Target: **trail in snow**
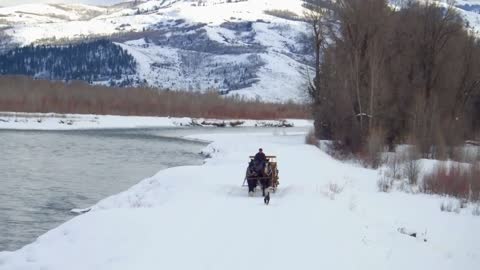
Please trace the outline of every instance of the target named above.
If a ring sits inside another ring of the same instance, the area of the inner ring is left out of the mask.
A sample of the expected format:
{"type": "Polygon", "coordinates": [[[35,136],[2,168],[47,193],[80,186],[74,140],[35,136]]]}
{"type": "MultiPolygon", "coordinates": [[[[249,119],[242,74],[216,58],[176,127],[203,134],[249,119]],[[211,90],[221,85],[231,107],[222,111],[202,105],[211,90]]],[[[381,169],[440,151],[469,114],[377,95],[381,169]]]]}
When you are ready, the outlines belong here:
{"type": "Polygon", "coordinates": [[[37,241],[17,251],[0,253],[0,269],[223,269],[437,269],[477,269],[480,262],[480,218],[465,213],[457,214],[439,212],[440,197],[399,193],[377,193],[376,188],[377,172],[337,161],[315,147],[304,144],[304,133],[282,134],[217,134],[190,136],[198,139],[214,141],[204,151],[212,156],[201,166],[185,166],[164,170],[124,192],[101,201],[89,212],[79,216],[40,237],[37,241]],[[246,188],[241,188],[248,157],[262,146],[268,155],[277,155],[280,173],[280,184],[278,192],[272,195],[270,205],[265,206],[260,196],[248,198],[246,188]],[[399,227],[427,234],[428,243],[398,232],[399,227]],[[332,192],[331,184],[336,184],[343,190],[337,194],[332,192]]]}

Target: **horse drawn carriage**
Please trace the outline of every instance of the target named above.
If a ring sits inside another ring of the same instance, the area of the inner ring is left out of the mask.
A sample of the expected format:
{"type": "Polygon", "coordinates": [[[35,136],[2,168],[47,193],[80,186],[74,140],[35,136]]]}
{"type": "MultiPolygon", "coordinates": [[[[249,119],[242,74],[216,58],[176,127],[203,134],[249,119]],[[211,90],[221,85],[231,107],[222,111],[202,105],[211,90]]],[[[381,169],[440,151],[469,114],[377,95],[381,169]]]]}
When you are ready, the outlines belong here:
{"type": "Polygon", "coordinates": [[[262,162],[255,160],[255,156],[250,156],[250,161],[246,171],[246,175],[242,186],[248,186],[249,190],[249,196],[252,196],[256,188],[256,187],[260,187],[262,191],[262,195],[265,196],[265,190],[270,188],[272,192],[275,192],[279,184],[279,180],[277,163],[276,156],[266,156],[266,161],[262,162]]]}

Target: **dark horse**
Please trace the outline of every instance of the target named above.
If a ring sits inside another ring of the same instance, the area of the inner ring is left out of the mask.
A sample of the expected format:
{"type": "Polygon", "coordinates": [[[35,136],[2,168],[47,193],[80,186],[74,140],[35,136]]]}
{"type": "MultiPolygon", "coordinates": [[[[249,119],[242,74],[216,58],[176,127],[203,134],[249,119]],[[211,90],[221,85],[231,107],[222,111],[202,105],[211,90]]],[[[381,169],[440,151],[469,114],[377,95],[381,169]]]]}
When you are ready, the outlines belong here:
{"type": "Polygon", "coordinates": [[[251,160],[247,169],[246,178],[247,176],[247,181],[249,189],[249,194],[253,193],[256,186],[260,183],[262,190],[262,195],[265,196],[265,189],[271,186],[271,181],[270,177],[272,172],[269,163],[264,161],[259,161],[251,160]]]}

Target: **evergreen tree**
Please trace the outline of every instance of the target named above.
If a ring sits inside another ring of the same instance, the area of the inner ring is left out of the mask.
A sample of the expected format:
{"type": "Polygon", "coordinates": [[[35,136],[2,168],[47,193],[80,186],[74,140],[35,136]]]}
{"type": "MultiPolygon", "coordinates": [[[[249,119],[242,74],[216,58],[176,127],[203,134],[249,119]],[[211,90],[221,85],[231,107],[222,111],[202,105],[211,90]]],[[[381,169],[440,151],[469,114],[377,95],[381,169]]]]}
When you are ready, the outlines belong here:
{"type": "Polygon", "coordinates": [[[122,76],[135,74],[136,70],[136,62],[134,58],[120,47],[107,40],[97,40],[99,41],[88,42],[63,46],[47,46],[43,45],[35,46],[31,45],[14,49],[7,52],[0,56],[0,74],[5,75],[26,75],[55,80],[81,80],[93,82],[94,81],[108,80],[111,78],[121,78],[122,76]]]}

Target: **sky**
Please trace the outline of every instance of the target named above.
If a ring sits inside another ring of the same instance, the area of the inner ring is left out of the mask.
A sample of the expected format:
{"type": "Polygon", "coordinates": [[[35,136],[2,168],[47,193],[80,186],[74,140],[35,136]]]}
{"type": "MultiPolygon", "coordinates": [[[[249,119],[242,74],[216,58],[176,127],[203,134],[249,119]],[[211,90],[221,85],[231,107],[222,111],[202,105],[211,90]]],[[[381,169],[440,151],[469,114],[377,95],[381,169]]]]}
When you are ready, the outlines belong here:
{"type": "Polygon", "coordinates": [[[126,1],[124,0],[0,0],[0,6],[10,6],[22,4],[35,3],[81,3],[88,4],[107,5],[126,1]]]}

